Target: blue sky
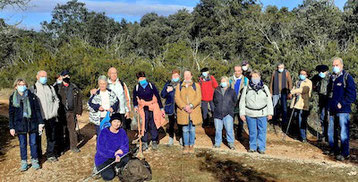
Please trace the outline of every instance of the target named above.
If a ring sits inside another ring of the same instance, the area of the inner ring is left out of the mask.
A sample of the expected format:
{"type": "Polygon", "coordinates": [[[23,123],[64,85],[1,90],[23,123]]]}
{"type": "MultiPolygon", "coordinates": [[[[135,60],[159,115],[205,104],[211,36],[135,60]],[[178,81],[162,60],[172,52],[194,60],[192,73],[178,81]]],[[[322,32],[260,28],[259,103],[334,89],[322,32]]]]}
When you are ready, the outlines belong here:
{"type": "MultiPolygon", "coordinates": [[[[133,22],[135,21],[139,21],[141,17],[146,13],[153,12],[166,16],[175,13],[177,10],[185,8],[191,11],[200,0],[79,0],[80,2],[84,2],[89,10],[100,12],[106,12],[107,15],[119,21],[123,18],[133,22]]],[[[26,10],[21,10],[15,7],[8,7],[0,12],[0,18],[4,18],[7,23],[14,24],[19,24],[22,28],[39,30],[41,28],[40,23],[44,21],[51,21],[51,12],[57,4],[65,4],[68,0],[32,0],[26,10]]],[[[261,0],[264,6],[271,5],[275,5],[279,7],[287,7],[291,9],[302,3],[304,0],[261,0]]],[[[346,0],[334,0],[337,6],[342,9],[346,0]]]]}

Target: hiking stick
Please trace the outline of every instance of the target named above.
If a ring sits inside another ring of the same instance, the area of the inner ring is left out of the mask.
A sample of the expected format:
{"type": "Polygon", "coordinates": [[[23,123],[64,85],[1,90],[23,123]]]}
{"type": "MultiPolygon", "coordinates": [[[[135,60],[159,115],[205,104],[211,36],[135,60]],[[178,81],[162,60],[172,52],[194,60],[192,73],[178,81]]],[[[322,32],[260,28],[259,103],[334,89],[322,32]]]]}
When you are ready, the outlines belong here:
{"type": "Polygon", "coordinates": [[[295,111],[295,108],[294,107],[299,97],[300,96],[296,96],[296,100],[295,98],[294,102],[291,115],[289,121],[288,125],[286,129],[286,131],[282,139],[284,141],[289,129],[292,119],[293,115],[295,111]]]}
{"type": "MultiPolygon", "coordinates": [[[[138,129],[138,133],[139,139],[138,137],[139,141],[139,152],[137,156],[138,158],[142,159],[144,158],[142,146],[142,142],[141,138],[142,138],[141,130],[140,127],[141,129],[140,122],[140,118],[138,112],[137,114],[137,119],[138,129]]],[[[141,121],[144,122],[146,121],[141,121]]]]}

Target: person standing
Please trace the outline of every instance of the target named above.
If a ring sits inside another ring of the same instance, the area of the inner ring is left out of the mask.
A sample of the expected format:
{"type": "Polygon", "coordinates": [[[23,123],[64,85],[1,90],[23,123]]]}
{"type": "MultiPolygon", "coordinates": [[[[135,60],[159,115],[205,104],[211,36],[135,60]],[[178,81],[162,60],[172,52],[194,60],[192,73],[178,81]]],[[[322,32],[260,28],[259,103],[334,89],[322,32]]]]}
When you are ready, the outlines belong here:
{"type": "Polygon", "coordinates": [[[218,86],[218,84],[214,76],[210,75],[209,69],[207,68],[203,68],[201,71],[201,76],[199,77],[199,81],[201,89],[202,100],[201,104],[203,121],[204,121],[203,125],[205,126],[209,126],[211,124],[209,121],[210,118],[208,116],[209,112],[210,112],[212,117],[213,113],[214,109],[215,111],[215,107],[213,103],[213,97],[214,91],[218,86]],[[209,109],[210,106],[210,110],[209,109]]]}
{"type": "MultiPolygon", "coordinates": [[[[164,109],[169,119],[169,130],[168,128],[169,140],[168,145],[171,146],[174,144],[174,135],[175,131],[174,127],[177,123],[177,118],[175,98],[175,89],[180,82],[180,71],[175,69],[172,72],[171,80],[166,82],[161,92],[161,97],[166,100],[164,109]]],[[[181,140],[182,140],[181,128],[178,124],[178,133],[177,137],[181,140]]]]}
{"type": "Polygon", "coordinates": [[[235,114],[233,118],[235,122],[236,115],[238,119],[237,133],[237,136],[239,140],[239,141],[243,141],[244,123],[241,119],[239,113],[239,102],[244,86],[248,86],[247,85],[249,81],[248,78],[243,75],[242,73],[243,73],[241,65],[238,65],[234,67],[234,74],[229,80],[230,86],[235,92],[237,96],[237,99],[234,111],[234,115],[235,114]]]}
{"type": "Polygon", "coordinates": [[[64,109],[65,114],[66,118],[66,124],[68,132],[70,144],[70,147],[71,151],[76,153],[80,152],[80,151],[77,146],[78,142],[78,138],[76,130],[77,119],[82,113],[83,108],[82,103],[82,95],[80,90],[75,84],[70,81],[70,75],[68,70],[61,71],[61,75],[63,79],[62,84],[60,84],[58,88],[60,103],[64,109]]]}
{"type": "Polygon", "coordinates": [[[346,71],[342,68],[344,67],[342,58],[336,57],[332,59],[333,73],[329,82],[328,87],[328,96],[329,98],[328,103],[329,117],[328,136],[329,144],[331,151],[328,153],[336,155],[336,159],[342,161],[348,158],[350,153],[349,144],[349,129],[351,108],[351,104],[356,101],[356,85],[352,76],[346,71]],[[340,135],[340,141],[341,145],[339,149],[338,144],[338,135],[340,135]],[[340,133],[337,132],[340,127],[340,133]]]}
{"type": "Polygon", "coordinates": [[[32,167],[36,170],[40,169],[38,157],[37,138],[37,133],[42,132],[44,126],[44,122],[41,115],[41,108],[35,95],[27,89],[27,82],[23,79],[17,79],[14,84],[15,91],[12,94],[9,99],[9,122],[10,134],[14,137],[16,133],[18,136],[20,147],[21,165],[20,170],[25,172],[28,168],[27,157],[27,137],[29,137],[29,142],[31,153],[31,159],[32,167]]]}
{"type": "Polygon", "coordinates": [[[242,65],[243,75],[250,80],[251,79],[251,75],[252,69],[248,61],[244,60],[242,63],[242,65]]]}
{"type": "Polygon", "coordinates": [[[222,142],[222,134],[223,126],[225,126],[226,134],[226,136],[229,148],[233,150],[235,149],[234,142],[235,139],[234,134],[233,124],[234,110],[235,107],[237,102],[237,97],[236,93],[230,86],[228,77],[225,76],[221,78],[220,88],[216,88],[213,101],[215,106],[214,115],[214,120],[216,132],[215,135],[215,142],[214,147],[219,149],[222,142]]]}
{"type": "Polygon", "coordinates": [[[184,147],[183,150],[183,154],[194,153],[195,135],[195,126],[202,123],[202,118],[200,105],[202,100],[201,95],[201,90],[200,85],[192,81],[192,73],[189,71],[184,71],[184,80],[182,84],[177,85],[175,95],[175,101],[177,105],[178,125],[182,125],[183,137],[183,143],[184,147]]]}
{"type": "MultiPolygon", "coordinates": [[[[56,147],[58,139],[57,131],[58,129],[57,119],[59,106],[59,100],[53,86],[47,84],[47,73],[42,70],[37,73],[37,81],[31,89],[31,90],[38,98],[41,109],[41,113],[45,124],[45,128],[47,144],[46,155],[47,153],[47,160],[51,162],[57,161],[57,156],[58,154],[55,147],[56,147]]],[[[41,136],[40,139],[41,141],[41,136]]]]}
{"type": "Polygon", "coordinates": [[[274,119],[273,117],[274,122],[278,122],[280,113],[282,114],[282,120],[281,124],[283,130],[286,128],[288,123],[287,118],[288,109],[287,106],[287,100],[289,96],[289,94],[292,89],[292,79],[289,71],[285,69],[285,65],[283,63],[279,63],[276,70],[274,72],[271,77],[270,86],[270,92],[272,96],[273,100],[274,114],[274,119]]]}
{"type": "Polygon", "coordinates": [[[255,70],[250,74],[251,78],[248,85],[244,87],[240,101],[240,116],[242,120],[247,122],[248,127],[249,131],[249,150],[248,152],[252,153],[257,151],[261,154],[264,154],[266,150],[266,144],[267,122],[268,120],[272,119],[273,111],[272,99],[268,88],[261,79],[260,73],[255,70]]]}
{"type": "Polygon", "coordinates": [[[304,143],[308,142],[307,141],[306,131],[307,129],[307,122],[309,114],[310,104],[310,100],[312,93],[312,81],[307,78],[308,76],[308,71],[304,69],[301,69],[299,73],[299,80],[296,82],[295,87],[291,90],[290,95],[293,99],[291,103],[291,109],[294,109],[294,117],[298,120],[300,136],[300,140],[304,143]]]}

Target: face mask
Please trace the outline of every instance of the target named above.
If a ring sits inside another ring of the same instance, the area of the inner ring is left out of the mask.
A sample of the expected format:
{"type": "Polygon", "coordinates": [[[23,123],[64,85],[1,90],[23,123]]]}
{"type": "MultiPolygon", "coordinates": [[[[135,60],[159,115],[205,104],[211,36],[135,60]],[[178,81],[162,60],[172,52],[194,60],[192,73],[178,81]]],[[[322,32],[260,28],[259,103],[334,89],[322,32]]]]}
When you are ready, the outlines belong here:
{"type": "Polygon", "coordinates": [[[22,93],[26,91],[27,87],[25,86],[17,86],[17,88],[18,92],[22,93]]]}
{"type": "Polygon", "coordinates": [[[178,82],[180,78],[173,78],[172,81],[174,82],[178,82]]]}
{"type": "Polygon", "coordinates": [[[228,84],[226,83],[228,82],[221,82],[220,86],[223,88],[226,88],[228,84]]]}
{"type": "Polygon", "coordinates": [[[261,80],[259,79],[261,78],[252,78],[252,80],[251,80],[253,84],[257,85],[258,84],[259,84],[261,80]]]}
{"type": "Polygon", "coordinates": [[[148,84],[148,83],[146,79],[139,81],[139,83],[144,89],[148,84]]]}
{"type": "Polygon", "coordinates": [[[203,72],[202,74],[205,78],[206,76],[207,78],[208,74],[207,72],[203,72]]]}
{"type": "Polygon", "coordinates": [[[321,78],[325,78],[326,75],[324,74],[326,73],[320,72],[319,75],[321,78]]]}
{"type": "Polygon", "coordinates": [[[278,69],[278,72],[282,73],[284,70],[285,69],[278,69]]]}
{"type": "Polygon", "coordinates": [[[302,80],[302,81],[306,79],[306,76],[304,75],[299,75],[300,80],[302,80]]]}
{"type": "Polygon", "coordinates": [[[40,77],[39,82],[44,85],[47,83],[47,77],[40,77]]]}
{"type": "Polygon", "coordinates": [[[64,78],[63,77],[63,81],[67,83],[68,83],[70,82],[70,78],[68,77],[64,78]]]}
{"type": "Polygon", "coordinates": [[[246,66],[242,66],[242,70],[245,71],[249,70],[248,69],[248,67],[246,66]]]}
{"type": "Polygon", "coordinates": [[[338,66],[334,66],[333,68],[333,72],[336,74],[338,74],[340,72],[340,68],[338,66]]]}
{"type": "Polygon", "coordinates": [[[62,80],[57,80],[56,82],[57,84],[61,84],[62,82],[62,80]]]}

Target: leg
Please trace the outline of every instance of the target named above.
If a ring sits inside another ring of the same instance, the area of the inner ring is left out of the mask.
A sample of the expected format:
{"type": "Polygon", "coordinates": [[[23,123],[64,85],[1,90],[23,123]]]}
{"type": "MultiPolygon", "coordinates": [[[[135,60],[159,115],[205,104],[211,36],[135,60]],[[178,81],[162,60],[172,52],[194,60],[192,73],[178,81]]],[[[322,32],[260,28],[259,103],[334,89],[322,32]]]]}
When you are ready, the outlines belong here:
{"type": "Polygon", "coordinates": [[[47,154],[47,158],[54,157],[56,157],[55,147],[56,145],[56,120],[54,117],[53,119],[47,120],[45,120],[45,127],[47,142],[47,148],[46,150],[47,154]]]}
{"type": "Polygon", "coordinates": [[[259,119],[258,117],[257,124],[258,132],[258,136],[257,141],[258,139],[258,145],[259,151],[265,152],[266,150],[266,141],[267,125],[267,117],[260,117],[259,119]]]}
{"type": "Polygon", "coordinates": [[[220,147],[222,140],[222,134],[223,124],[223,120],[217,119],[215,117],[214,121],[215,129],[215,144],[213,144],[217,147],[220,147]]]}
{"type": "Polygon", "coordinates": [[[240,141],[243,140],[243,135],[244,129],[243,125],[244,127],[244,123],[241,119],[239,115],[240,114],[235,114],[235,117],[236,115],[238,119],[238,123],[237,134],[238,138],[240,141]]]}
{"type": "Polygon", "coordinates": [[[194,126],[191,120],[189,123],[189,146],[194,146],[195,142],[195,124],[194,126]]]}
{"type": "Polygon", "coordinates": [[[27,134],[18,134],[19,143],[20,147],[20,152],[21,160],[23,160],[27,161],[27,134]]]}
{"type": "Polygon", "coordinates": [[[184,146],[189,146],[189,125],[185,125],[182,127],[183,133],[183,142],[184,146]]]}
{"type": "Polygon", "coordinates": [[[252,150],[256,151],[257,149],[257,119],[255,118],[253,118],[246,116],[247,123],[249,131],[249,146],[250,150],[252,150]]]}
{"type": "Polygon", "coordinates": [[[169,115],[168,117],[169,121],[169,125],[168,134],[170,138],[174,138],[174,128],[176,121],[175,115],[173,114],[174,115],[169,115]]]}
{"type": "Polygon", "coordinates": [[[66,115],[67,126],[69,134],[70,144],[70,148],[71,150],[76,149],[77,149],[77,145],[78,141],[77,137],[76,130],[75,118],[74,113],[70,112],[67,112],[66,115]]]}
{"type": "Polygon", "coordinates": [[[213,117],[213,113],[215,109],[215,106],[213,100],[211,101],[209,101],[210,109],[210,111],[213,117]]]}
{"type": "Polygon", "coordinates": [[[204,101],[201,101],[202,116],[203,118],[204,125],[208,123],[207,122],[206,120],[208,116],[208,102],[204,101]]]}
{"type": "MultiPolygon", "coordinates": [[[[101,177],[102,175],[103,180],[108,181],[113,180],[115,177],[115,170],[113,165],[112,165],[101,172],[101,177]]],[[[99,171],[104,168],[111,164],[114,160],[115,159],[109,159],[102,164],[98,166],[97,167],[98,171],[99,171]]]]}
{"type": "Polygon", "coordinates": [[[278,106],[277,106],[280,99],[280,95],[273,95],[272,98],[273,101],[272,101],[274,109],[274,121],[278,121],[279,119],[279,112],[280,114],[279,110],[278,106]]]}
{"type": "Polygon", "coordinates": [[[285,124],[288,122],[287,119],[288,112],[287,105],[287,95],[286,93],[282,93],[280,97],[281,101],[282,113],[282,123],[286,123],[285,124]]]}
{"type": "Polygon", "coordinates": [[[339,116],[339,122],[341,130],[340,136],[341,142],[341,152],[342,156],[347,157],[349,154],[349,116],[350,118],[349,113],[340,113],[339,116]]]}
{"type": "Polygon", "coordinates": [[[37,143],[35,142],[37,142],[36,137],[37,139],[37,133],[30,133],[29,135],[29,139],[31,154],[31,158],[34,159],[38,159],[37,143]]]}
{"type": "Polygon", "coordinates": [[[306,140],[306,121],[307,123],[305,111],[301,110],[300,111],[299,109],[298,114],[299,127],[301,140],[304,141],[306,140]]]}
{"type": "Polygon", "coordinates": [[[39,156],[39,158],[42,158],[42,135],[39,135],[38,131],[36,134],[37,151],[37,152],[39,156]]]}
{"type": "Polygon", "coordinates": [[[148,125],[151,135],[151,141],[156,142],[158,142],[158,130],[155,124],[154,120],[153,113],[152,111],[148,111],[148,121],[149,127],[148,125]]]}
{"type": "Polygon", "coordinates": [[[141,139],[143,143],[147,143],[148,141],[148,131],[149,127],[148,114],[148,110],[146,109],[144,109],[145,115],[145,121],[141,121],[146,123],[143,124],[145,125],[145,129],[144,134],[141,139]]]}
{"type": "Polygon", "coordinates": [[[223,119],[223,123],[225,127],[226,133],[227,142],[230,144],[234,144],[234,133],[233,124],[233,120],[232,116],[228,115],[223,119]]]}
{"type": "Polygon", "coordinates": [[[334,150],[334,124],[335,117],[334,115],[330,115],[329,118],[329,123],[327,133],[328,137],[328,141],[330,149],[333,150],[334,150]]]}

